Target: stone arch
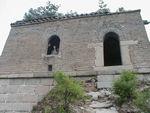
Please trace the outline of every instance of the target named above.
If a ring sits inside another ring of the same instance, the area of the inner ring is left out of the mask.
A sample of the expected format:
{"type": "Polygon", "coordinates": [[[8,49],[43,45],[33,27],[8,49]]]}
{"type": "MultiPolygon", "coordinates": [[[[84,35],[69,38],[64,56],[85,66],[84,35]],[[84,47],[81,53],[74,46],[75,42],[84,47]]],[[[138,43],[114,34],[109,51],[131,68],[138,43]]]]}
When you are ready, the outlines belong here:
{"type": "Polygon", "coordinates": [[[112,32],[108,32],[104,37],[103,47],[104,51],[104,66],[109,66],[122,65],[121,55],[120,46],[120,42],[119,37],[116,33],[112,32]]]}
{"type": "Polygon", "coordinates": [[[52,35],[48,40],[48,46],[47,51],[47,55],[54,54],[58,54],[59,52],[60,38],[56,35],[52,35]]]}

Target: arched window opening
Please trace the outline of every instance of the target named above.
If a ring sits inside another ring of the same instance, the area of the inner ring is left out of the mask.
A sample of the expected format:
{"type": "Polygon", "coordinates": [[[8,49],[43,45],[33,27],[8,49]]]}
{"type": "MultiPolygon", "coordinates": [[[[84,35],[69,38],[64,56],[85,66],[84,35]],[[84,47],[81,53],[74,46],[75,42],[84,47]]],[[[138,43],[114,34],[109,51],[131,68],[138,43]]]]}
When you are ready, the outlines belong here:
{"type": "Polygon", "coordinates": [[[50,37],[48,43],[47,55],[54,54],[58,54],[59,52],[59,48],[60,40],[58,36],[56,35],[54,35],[50,37]]]}
{"type": "Polygon", "coordinates": [[[122,65],[121,56],[120,47],[120,43],[119,38],[117,34],[113,32],[110,32],[106,34],[104,38],[104,44],[103,42],[104,46],[104,66],[109,66],[122,65]]]}

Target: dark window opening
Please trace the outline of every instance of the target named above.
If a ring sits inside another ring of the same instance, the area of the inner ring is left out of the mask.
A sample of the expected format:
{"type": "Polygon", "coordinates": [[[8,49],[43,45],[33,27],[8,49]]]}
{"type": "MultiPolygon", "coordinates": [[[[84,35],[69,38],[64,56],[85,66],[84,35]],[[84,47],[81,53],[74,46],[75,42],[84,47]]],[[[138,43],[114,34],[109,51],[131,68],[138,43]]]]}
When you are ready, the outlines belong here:
{"type": "Polygon", "coordinates": [[[59,48],[60,40],[58,36],[56,35],[54,35],[50,37],[48,43],[47,55],[54,54],[58,54],[59,52],[59,48]]]}
{"type": "Polygon", "coordinates": [[[104,44],[103,42],[104,46],[104,66],[109,66],[122,65],[121,56],[120,47],[120,43],[119,38],[117,34],[112,32],[110,32],[106,34],[104,38],[104,44]]]}
{"type": "Polygon", "coordinates": [[[52,65],[48,65],[48,71],[52,71],[52,65]]]}

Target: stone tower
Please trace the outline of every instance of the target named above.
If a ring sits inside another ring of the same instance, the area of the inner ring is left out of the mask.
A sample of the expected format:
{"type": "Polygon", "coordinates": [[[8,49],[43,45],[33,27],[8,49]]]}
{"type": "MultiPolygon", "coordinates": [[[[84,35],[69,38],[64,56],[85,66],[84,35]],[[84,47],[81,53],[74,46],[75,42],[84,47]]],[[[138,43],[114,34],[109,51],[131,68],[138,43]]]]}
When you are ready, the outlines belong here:
{"type": "Polygon", "coordinates": [[[104,87],[111,87],[111,81],[119,76],[119,73],[123,70],[129,69],[137,71],[140,79],[150,79],[150,45],[145,30],[143,21],[140,14],[140,10],[133,11],[122,12],[112,13],[108,13],[104,14],[100,13],[93,13],[89,14],[66,17],[48,17],[31,20],[23,21],[18,21],[11,24],[11,30],[2,54],[0,58],[0,112],[8,112],[12,111],[21,113],[22,112],[30,112],[33,105],[37,103],[55,84],[52,73],[57,70],[61,70],[73,76],[76,76],[81,79],[86,79],[94,77],[98,79],[97,85],[99,88],[104,87]]]}

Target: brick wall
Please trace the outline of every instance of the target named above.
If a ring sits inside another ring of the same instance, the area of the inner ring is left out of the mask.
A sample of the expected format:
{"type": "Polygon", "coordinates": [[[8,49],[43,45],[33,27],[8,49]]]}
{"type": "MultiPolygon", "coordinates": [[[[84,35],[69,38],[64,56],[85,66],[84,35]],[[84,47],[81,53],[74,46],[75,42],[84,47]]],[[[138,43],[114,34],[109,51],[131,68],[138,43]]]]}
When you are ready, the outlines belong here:
{"type": "Polygon", "coordinates": [[[33,105],[36,105],[38,101],[40,101],[43,97],[45,95],[53,88],[56,83],[53,78],[13,78],[13,75],[12,78],[0,78],[0,113],[29,113],[32,109],[33,105]]]}
{"type": "MultiPolygon", "coordinates": [[[[103,56],[103,39],[106,33],[113,32],[117,33],[120,39],[121,45],[121,51],[123,63],[122,67],[116,68],[115,72],[119,69],[139,69],[144,68],[142,69],[148,68],[149,70],[150,64],[150,47],[144,26],[143,22],[140,15],[139,11],[130,11],[127,13],[122,13],[99,16],[88,17],[71,19],[61,20],[49,22],[38,24],[14,27],[13,26],[11,30],[8,39],[4,48],[4,50],[0,59],[0,73],[6,73],[4,72],[15,73],[38,72],[48,72],[48,65],[52,65],[54,71],[58,70],[62,70],[66,72],[70,72],[91,71],[101,71],[101,72],[105,71],[103,56]],[[54,35],[54,34],[58,35],[60,39],[60,51],[58,55],[52,57],[46,56],[48,40],[50,36],[54,35]]],[[[111,70],[113,67],[110,66],[108,70],[111,70]]]]}

